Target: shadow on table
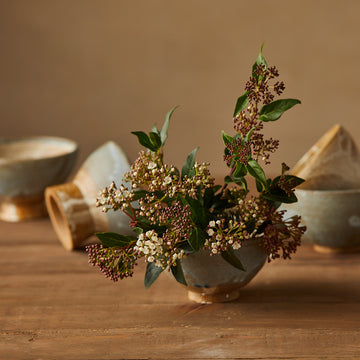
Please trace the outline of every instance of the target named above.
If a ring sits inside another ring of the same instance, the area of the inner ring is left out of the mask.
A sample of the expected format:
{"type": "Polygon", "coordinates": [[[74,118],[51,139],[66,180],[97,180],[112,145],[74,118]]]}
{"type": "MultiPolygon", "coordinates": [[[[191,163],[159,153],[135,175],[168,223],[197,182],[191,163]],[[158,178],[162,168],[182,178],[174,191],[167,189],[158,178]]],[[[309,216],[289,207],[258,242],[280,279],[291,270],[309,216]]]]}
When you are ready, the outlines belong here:
{"type": "Polygon", "coordinates": [[[360,302],[360,287],[356,284],[345,282],[330,281],[326,279],[318,281],[297,282],[296,280],[286,279],[288,280],[279,280],[275,282],[266,284],[263,283],[251,284],[244,288],[238,302],[277,302],[300,303],[313,303],[317,302],[322,303],[332,302],[349,303],[360,302]]]}

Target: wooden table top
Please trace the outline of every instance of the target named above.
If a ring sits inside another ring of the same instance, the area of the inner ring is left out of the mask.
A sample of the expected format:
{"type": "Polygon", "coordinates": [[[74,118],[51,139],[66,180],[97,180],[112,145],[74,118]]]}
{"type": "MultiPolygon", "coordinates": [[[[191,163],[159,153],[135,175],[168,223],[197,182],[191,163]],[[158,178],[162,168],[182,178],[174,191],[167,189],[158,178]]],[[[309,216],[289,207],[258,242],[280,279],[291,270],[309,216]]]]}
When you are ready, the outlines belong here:
{"type": "Polygon", "coordinates": [[[249,285],[243,289],[241,298],[237,302],[201,305],[187,301],[187,291],[164,273],[148,291],[143,288],[144,265],[139,266],[134,277],[115,284],[104,278],[98,270],[88,265],[86,252],[82,251],[67,252],[57,239],[48,219],[20,223],[0,223],[0,359],[360,359],[360,254],[328,255],[315,253],[309,245],[304,244],[291,261],[278,260],[265,266],[249,285]]]}

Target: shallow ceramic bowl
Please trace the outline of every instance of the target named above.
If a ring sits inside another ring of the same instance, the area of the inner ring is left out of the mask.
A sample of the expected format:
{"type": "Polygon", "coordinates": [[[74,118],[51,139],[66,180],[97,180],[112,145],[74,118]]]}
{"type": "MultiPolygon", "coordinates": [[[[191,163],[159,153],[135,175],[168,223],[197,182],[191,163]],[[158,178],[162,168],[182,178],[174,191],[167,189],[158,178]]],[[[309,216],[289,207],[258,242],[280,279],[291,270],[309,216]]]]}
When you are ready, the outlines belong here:
{"type": "Polygon", "coordinates": [[[299,202],[283,207],[289,211],[289,216],[296,213],[302,217],[302,223],[308,227],[304,235],[304,239],[314,244],[315,250],[322,252],[348,252],[360,250],[360,189],[334,190],[321,190],[297,189],[296,194],[299,202]]]}
{"type": "Polygon", "coordinates": [[[44,199],[44,191],[47,186],[62,183],[69,175],[75,163],[78,147],[74,141],[62,138],[54,137],[26,137],[24,138],[0,139],[0,219],[7,221],[19,221],[27,219],[46,215],[44,199]]]}
{"type": "Polygon", "coordinates": [[[247,271],[242,271],[229,264],[220,255],[210,256],[210,251],[201,250],[198,252],[190,255],[186,258],[182,260],[182,267],[187,284],[188,296],[190,300],[200,303],[226,302],[235,300],[241,296],[240,289],[250,282],[260,270],[265,263],[267,256],[257,240],[251,240],[235,252],[247,271]]]}

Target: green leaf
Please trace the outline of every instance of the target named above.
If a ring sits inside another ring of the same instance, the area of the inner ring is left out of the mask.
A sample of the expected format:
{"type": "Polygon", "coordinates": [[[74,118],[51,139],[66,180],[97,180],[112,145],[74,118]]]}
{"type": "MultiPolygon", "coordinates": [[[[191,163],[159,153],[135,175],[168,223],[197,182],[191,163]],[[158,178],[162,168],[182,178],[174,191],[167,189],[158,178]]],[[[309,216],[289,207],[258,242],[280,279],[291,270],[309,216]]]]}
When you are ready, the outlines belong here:
{"type": "Polygon", "coordinates": [[[222,137],[225,147],[229,142],[230,144],[233,140],[233,137],[232,137],[224,132],[223,130],[222,132],[222,137]]]}
{"type": "Polygon", "coordinates": [[[136,225],[141,228],[142,228],[144,232],[148,231],[149,230],[154,230],[160,235],[166,230],[166,226],[158,226],[153,224],[146,218],[142,216],[137,216],[136,221],[136,225]]]}
{"type": "Polygon", "coordinates": [[[247,173],[247,169],[245,165],[239,162],[238,162],[236,166],[236,168],[233,174],[234,179],[235,178],[244,177],[247,173]]]}
{"type": "Polygon", "coordinates": [[[245,267],[243,265],[237,256],[236,256],[232,247],[230,247],[225,251],[221,252],[221,254],[222,258],[228,262],[230,264],[240,270],[245,271],[246,271],[245,267]]]}
{"type": "Polygon", "coordinates": [[[245,178],[246,177],[233,177],[227,176],[224,178],[224,182],[227,184],[236,183],[238,185],[242,186],[245,191],[248,191],[247,182],[245,178]]]}
{"type": "Polygon", "coordinates": [[[206,226],[207,224],[207,220],[205,211],[204,207],[200,202],[199,200],[191,198],[192,197],[187,197],[186,200],[189,205],[190,205],[192,214],[192,218],[195,224],[202,226],[206,226]]]}
{"type": "Polygon", "coordinates": [[[162,145],[161,139],[159,134],[155,132],[150,132],[149,134],[151,143],[152,143],[154,147],[158,150],[162,145]]]}
{"type": "Polygon", "coordinates": [[[248,188],[246,179],[244,178],[246,177],[241,177],[243,178],[234,178],[234,182],[238,185],[242,186],[245,191],[248,192],[248,188]]]}
{"type": "Polygon", "coordinates": [[[176,109],[179,106],[176,106],[170,110],[167,114],[162,128],[160,132],[161,144],[164,145],[166,140],[168,136],[168,129],[170,120],[173,113],[176,109]]]}
{"type": "Polygon", "coordinates": [[[195,251],[199,251],[204,245],[207,236],[206,233],[202,229],[197,227],[193,227],[191,231],[191,234],[189,240],[188,238],[188,242],[193,250],[195,251]]]}
{"type": "Polygon", "coordinates": [[[267,187],[267,183],[265,174],[263,170],[256,160],[251,159],[251,160],[248,161],[248,164],[247,169],[250,175],[254,177],[255,179],[259,181],[263,184],[266,189],[267,187]]]}
{"type": "Polygon", "coordinates": [[[258,119],[259,120],[266,122],[270,121],[274,121],[280,118],[283,113],[291,108],[295,105],[301,103],[301,101],[296,99],[280,99],[266,105],[264,105],[260,111],[260,115],[258,119]]]}
{"type": "Polygon", "coordinates": [[[263,188],[263,186],[261,182],[257,180],[256,181],[256,188],[258,192],[262,192],[263,188]]]}
{"type": "Polygon", "coordinates": [[[263,196],[266,200],[271,201],[275,203],[292,203],[297,202],[297,198],[295,194],[290,195],[290,196],[282,189],[278,186],[278,183],[281,178],[285,179],[285,181],[291,181],[293,185],[294,188],[304,182],[304,179],[302,179],[293,175],[283,175],[277,177],[273,179],[269,188],[264,194],[263,192],[263,196]]]}
{"type": "Polygon", "coordinates": [[[217,190],[216,191],[215,187],[213,188],[206,188],[204,192],[204,207],[208,209],[211,205],[213,201],[214,197],[214,193],[215,194],[217,190]]]}
{"type": "Polygon", "coordinates": [[[294,188],[303,183],[305,180],[296,176],[292,175],[283,175],[275,178],[274,179],[272,182],[272,186],[277,184],[282,176],[282,178],[285,178],[285,181],[292,181],[294,184],[294,188]]]}
{"type": "Polygon", "coordinates": [[[141,145],[154,152],[158,151],[157,150],[152,143],[148,135],[145,133],[141,131],[136,131],[131,133],[135,135],[138,137],[138,140],[141,145]]]}
{"type": "Polygon", "coordinates": [[[117,233],[111,232],[105,232],[101,233],[95,233],[95,234],[105,247],[124,247],[136,241],[138,239],[134,236],[125,236],[117,233]]]}
{"type": "Polygon", "coordinates": [[[265,66],[265,69],[267,69],[267,63],[265,59],[262,54],[262,50],[264,45],[263,43],[261,46],[260,52],[257,59],[256,60],[252,67],[252,75],[253,77],[257,77],[255,73],[254,72],[257,66],[261,64],[265,66]]]}
{"type": "Polygon", "coordinates": [[[239,97],[237,100],[234,111],[233,116],[234,117],[235,117],[242,111],[246,108],[249,102],[248,96],[247,96],[249,92],[246,92],[246,93],[239,97]]]}
{"type": "Polygon", "coordinates": [[[160,133],[156,126],[156,124],[154,124],[151,130],[153,132],[158,133],[156,134],[160,135],[160,133]]]}
{"type": "Polygon", "coordinates": [[[144,284],[146,289],[148,289],[156,280],[162,272],[163,270],[163,268],[156,266],[153,262],[149,262],[147,265],[144,280],[144,284]]]}
{"type": "Polygon", "coordinates": [[[196,174],[195,173],[194,167],[196,154],[199,148],[200,147],[197,147],[189,154],[182,168],[181,175],[182,179],[186,174],[188,177],[192,177],[196,174]]]}
{"type": "Polygon", "coordinates": [[[139,227],[134,227],[132,230],[138,235],[139,235],[143,233],[143,229],[139,227]]]}
{"type": "Polygon", "coordinates": [[[295,195],[289,196],[283,191],[280,188],[279,191],[276,193],[275,191],[271,192],[264,193],[262,194],[263,198],[269,201],[281,203],[293,203],[297,202],[297,198],[295,195]]]}
{"type": "Polygon", "coordinates": [[[186,286],[188,286],[187,285],[184,274],[182,268],[181,262],[178,259],[176,262],[176,266],[171,266],[171,271],[176,280],[177,281],[182,284],[186,286]]]}

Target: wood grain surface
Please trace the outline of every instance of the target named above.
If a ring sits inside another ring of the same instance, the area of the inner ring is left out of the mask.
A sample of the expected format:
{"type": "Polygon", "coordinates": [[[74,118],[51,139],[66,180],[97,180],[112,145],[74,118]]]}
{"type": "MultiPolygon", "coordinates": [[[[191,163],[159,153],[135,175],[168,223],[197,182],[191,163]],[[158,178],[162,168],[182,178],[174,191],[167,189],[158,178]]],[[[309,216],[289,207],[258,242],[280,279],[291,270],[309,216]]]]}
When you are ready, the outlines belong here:
{"type": "Polygon", "coordinates": [[[48,219],[21,223],[0,223],[0,359],[360,359],[360,254],[327,255],[315,253],[309,245],[304,244],[291,261],[278,260],[266,265],[250,284],[244,288],[241,298],[237,302],[205,305],[191,303],[187,298],[186,290],[165,274],[147,291],[143,286],[144,264],[139,265],[133,278],[115,284],[103,277],[98,270],[88,265],[86,252],[82,251],[69,252],[64,249],[56,237],[48,219]]]}

